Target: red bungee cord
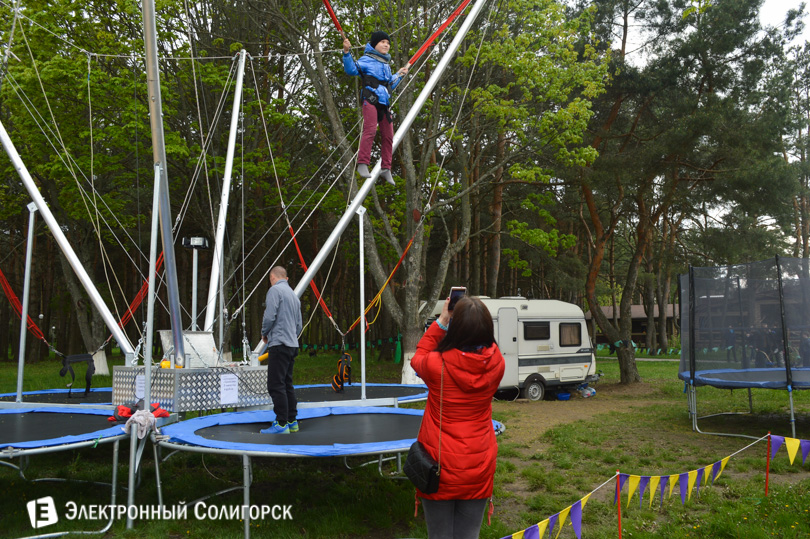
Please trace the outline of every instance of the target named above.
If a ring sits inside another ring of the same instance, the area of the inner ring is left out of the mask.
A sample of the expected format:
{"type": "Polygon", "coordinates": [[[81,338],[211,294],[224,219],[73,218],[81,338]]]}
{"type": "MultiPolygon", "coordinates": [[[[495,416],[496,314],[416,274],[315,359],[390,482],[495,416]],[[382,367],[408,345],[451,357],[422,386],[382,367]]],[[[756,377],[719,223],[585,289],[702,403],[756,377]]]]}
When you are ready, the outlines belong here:
{"type": "MultiPolygon", "coordinates": [[[[463,0],[461,4],[456,8],[444,22],[417,51],[408,62],[408,65],[413,65],[417,60],[433,42],[452,22],[464,9],[469,4],[470,0],[463,0]]],[[[324,0],[325,3],[328,0],[324,0]]]]}
{"type": "Polygon", "coordinates": [[[335,13],[328,0],[323,0],[323,4],[324,4],[336,28],[340,33],[342,38],[346,40],[345,34],[337,18],[335,13]]]}

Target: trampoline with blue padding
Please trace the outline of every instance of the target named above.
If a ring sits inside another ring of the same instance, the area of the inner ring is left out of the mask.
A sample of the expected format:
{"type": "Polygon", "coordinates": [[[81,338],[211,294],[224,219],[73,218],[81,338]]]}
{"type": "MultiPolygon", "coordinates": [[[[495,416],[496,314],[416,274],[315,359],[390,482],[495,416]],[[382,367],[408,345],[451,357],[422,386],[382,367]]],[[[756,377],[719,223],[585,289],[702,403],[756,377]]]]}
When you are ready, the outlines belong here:
{"type": "MultiPolygon", "coordinates": [[[[703,386],[725,389],[748,389],[748,410],[753,413],[752,389],[783,390],[787,391],[792,435],[796,437],[796,427],[793,390],[810,389],[810,259],[776,258],[759,262],[706,268],[690,267],[688,274],[679,276],[680,294],[681,358],[678,377],[685,382],[693,429],[699,433],[696,388],[703,386]]],[[[712,416],[729,415],[721,412],[712,416]]]]}
{"type": "MultiPolygon", "coordinates": [[[[745,389],[750,388],[773,389],[786,389],[788,385],[785,369],[781,368],[765,368],[740,370],[736,369],[724,369],[696,371],[693,380],[695,386],[709,386],[724,389],[745,389]]],[[[810,389],[810,368],[792,368],[791,373],[792,385],[793,389],[810,389]]],[[[692,378],[689,372],[681,372],[678,377],[687,382],[692,378]]]]}
{"type": "MultiPolygon", "coordinates": [[[[192,507],[198,501],[236,490],[243,491],[243,505],[250,506],[250,488],[252,481],[252,457],[342,457],[379,455],[378,464],[381,470],[384,454],[405,453],[417,438],[424,411],[385,407],[347,407],[303,408],[298,409],[299,432],[291,434],[262,434],[261,430],[270,426],[276,415],[270,410],[222,413],[191,419],[163,427],[160,435],[153,434],[153,440],[158,446],[169,450],[232,455],[242,458],[243,486],[229,488],[188,503],[192,507]]],[[[503,432],[505,426],[493,420],[493,428],[497,435],[503,432]]],[[[158,492],[161,492],[159,464],[159,459],[156,463],[156,475],[158,479],[158,492]]],[[[245,535],[249,536],[250,518],[244,518],[245,535]]]]}
{"type": "Polygon", "coordinates": [[[0,455],[17,456],[22,452],[42,452],[71,449],[79,447],[118,440],[126,436],[120,425],[111,426],[108,419],[112,414],[110,409],[38,407],[36,408],[16,408],[0,410],[0,455]]]}
{"type": "MultiPolygon", "coordinates": [[[[191,451],[275,457],[339,457],[388,454],[407,451],[416,438],[424,411],[384,407],[329,407],[325,408],[301,408],[298,414],[300,431],[293,434],[264,434],[259,431],[270,426],[275,417],[271,410],[223,413],[195,418],[164,427],[158,443],[171,448],[191,451]]],[[[493,428],[499,433],[503,426],[493,420],[493,428]]]]}

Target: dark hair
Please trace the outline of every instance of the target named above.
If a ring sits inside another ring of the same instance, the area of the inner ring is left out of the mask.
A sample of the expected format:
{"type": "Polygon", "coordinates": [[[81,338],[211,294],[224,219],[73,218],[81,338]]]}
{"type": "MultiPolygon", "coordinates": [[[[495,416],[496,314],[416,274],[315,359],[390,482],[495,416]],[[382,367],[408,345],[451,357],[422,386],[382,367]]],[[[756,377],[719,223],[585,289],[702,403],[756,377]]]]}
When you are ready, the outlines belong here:
{"type": "Polygon", "coordinates": [[[488,347],[495,343],[492,317],[488,309],[477,297],[463,297],[456,304],[452,313],[452,320],[445,336],[439,344],[436,350],[440,352],[455,349],[472,350],[480,346],[488,347]]]}

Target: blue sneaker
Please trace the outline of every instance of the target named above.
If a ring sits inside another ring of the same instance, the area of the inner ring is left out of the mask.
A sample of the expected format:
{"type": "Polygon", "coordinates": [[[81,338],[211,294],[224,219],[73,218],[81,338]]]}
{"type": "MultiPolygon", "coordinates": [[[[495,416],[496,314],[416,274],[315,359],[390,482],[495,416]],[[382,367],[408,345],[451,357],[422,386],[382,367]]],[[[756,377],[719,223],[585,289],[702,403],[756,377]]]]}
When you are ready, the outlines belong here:
{"type": "Polygon", "coordinates": [[[293,420],[295,421],[288,422],[287,425],[288,428],[290,433],[294,433],[299,431],[299,425],[297,420],[293,420]]]}
{"type": "Polygon", "coordinates": [[[279,425],[278,421],[274,421],[269,428],[259,431],[264,434],[290,434],[289,424],[285,424],[284,426],[279,425]]]}

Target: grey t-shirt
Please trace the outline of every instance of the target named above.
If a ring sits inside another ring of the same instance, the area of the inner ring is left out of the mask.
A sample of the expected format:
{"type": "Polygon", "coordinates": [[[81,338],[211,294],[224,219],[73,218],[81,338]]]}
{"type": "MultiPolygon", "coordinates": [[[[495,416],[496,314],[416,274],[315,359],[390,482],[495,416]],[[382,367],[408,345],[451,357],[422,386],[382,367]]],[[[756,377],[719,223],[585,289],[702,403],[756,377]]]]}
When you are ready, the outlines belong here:
{"type": "Polygon", "coordinates": [[[298,348],[298,336],[302,330],[302,318],[300,301],[286,280],[278,280],[268,291],[266,297],[266,306],[262,323],[262,336],[268,338],[268,346],[283,345],[298,348]]]}

